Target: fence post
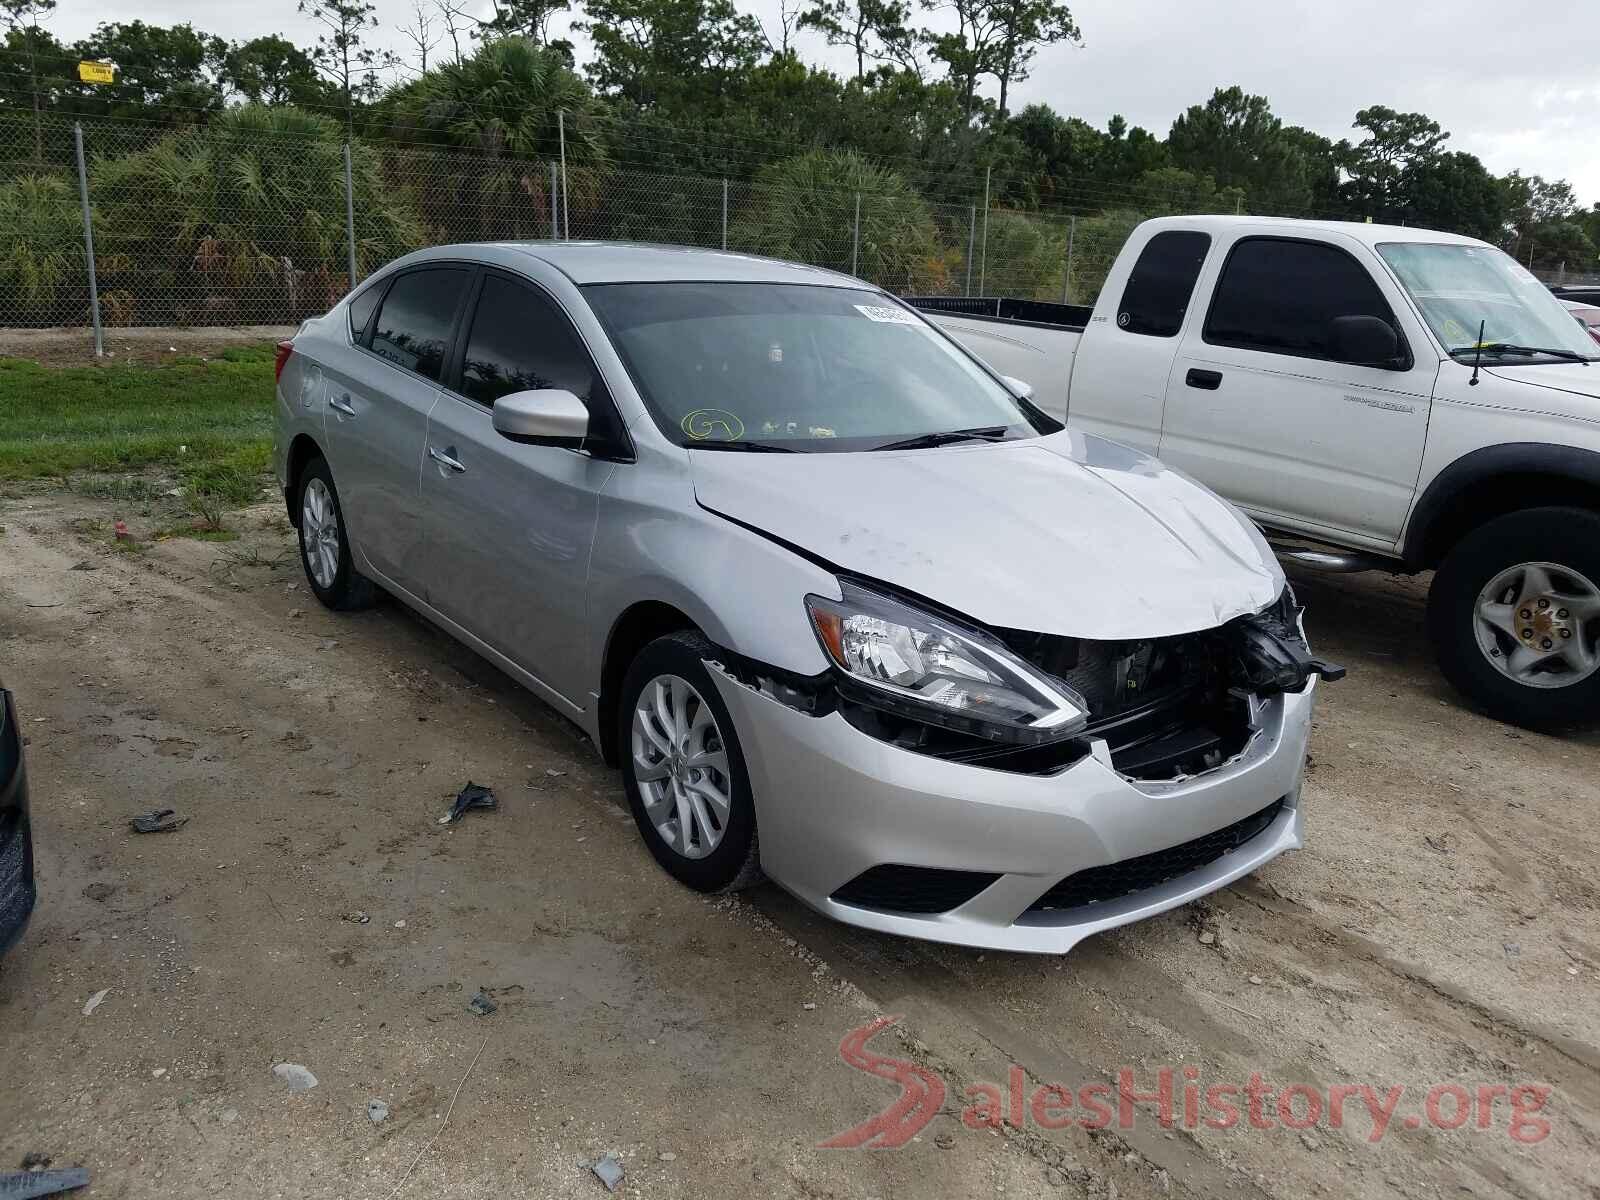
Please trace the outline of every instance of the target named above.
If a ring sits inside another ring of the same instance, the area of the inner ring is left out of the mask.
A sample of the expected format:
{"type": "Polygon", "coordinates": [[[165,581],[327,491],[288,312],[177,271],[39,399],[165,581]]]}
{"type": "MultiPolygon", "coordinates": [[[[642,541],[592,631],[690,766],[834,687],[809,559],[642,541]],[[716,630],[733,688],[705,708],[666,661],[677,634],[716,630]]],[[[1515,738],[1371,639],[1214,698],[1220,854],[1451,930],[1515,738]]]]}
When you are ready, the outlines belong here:
{"type": "Polygon", "coordinates": [[[560,185],[561,207],[562,213],[561,224],[563,240],[570,240],[570,212],[568,204],[567,176],[564,131],[564,109],[558,111],[558,130],[560,149],[560,168],[561,174],[560,185]]]}
{"type": "Polygon", "coordinates": [[[343,148],[344,184],[345,190],[349,287],[353,291],[358,281],[357,274],[357,254],[353,207],[352,158],[350,142],[346,141],[343,148]]]}
{"type": "Polygon", "coordinates": [[[982,244],[979,265],[979,296],[985,293],[986,274],[987,234],[989,219],[990,193],[990,186],[992,166],[986,167],[985,184],[985,197],[982,244]]]}
{"type": "Polygon", "coordinates": [[[88,279],[94,340],[94,352],[97,359],[103,356],[103,337],[98,296],[95,258],[92,229],[92,220],[88,189],[81,123],[74,122],[75,155],[80,187],[88,279]]]}
{"type": "Polygon", "coordinates": [[[548,204],[550,220],[550,234],[551,240],[558,240],[557,200],[558,192],[558,170],[556,162],[552,160],[549,164],[550,172],[550,181],[548,193],[548,204]]]}
{"type": "Polygon", "coordinates": [[[1070,304],[1070,283],[1072,271],[1076,216],[1069,215],[1069,234],[1066,252],[1063,289],[1063,304],[1070,304]]]}
{"type": "Polygon", "coordinates": [[[729,189],[728,181],[725,176],[722,180],[722,226],[721,249],[726,252],[728,246],[728,211],[729,189]]]}
{"type": "Polygon", "coordinates": [[[965,295],[970,298],[972,290],[972,274],[973,262],[976,245],[976,205],[970,205],[969,210],[969,242],[966,266],[965,295]]]}
{"type": "Polygon", "coordinates": [[[855,211],[853,229],[851,275],[855,276],[858,271],[858,266],[860,230],[861,195],[858,191],[855,196],[855,211]]]}

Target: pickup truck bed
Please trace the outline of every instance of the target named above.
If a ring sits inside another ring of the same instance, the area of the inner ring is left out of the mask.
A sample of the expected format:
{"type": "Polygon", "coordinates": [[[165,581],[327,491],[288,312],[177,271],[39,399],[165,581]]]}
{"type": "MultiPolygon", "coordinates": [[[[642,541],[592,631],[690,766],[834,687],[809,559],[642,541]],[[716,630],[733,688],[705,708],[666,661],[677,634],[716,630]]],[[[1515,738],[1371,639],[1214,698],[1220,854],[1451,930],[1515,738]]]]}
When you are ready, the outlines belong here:
{"type": "Polygon", "coordinates": [[[1034,403],[1056,419],[1067,419],[1067,385],[1077,344],[1093,313],[1092,307],[1040,301],[993,297],[904,297],[905,302],[926,314],[998,371],[1035,384],[1034,403]]]}

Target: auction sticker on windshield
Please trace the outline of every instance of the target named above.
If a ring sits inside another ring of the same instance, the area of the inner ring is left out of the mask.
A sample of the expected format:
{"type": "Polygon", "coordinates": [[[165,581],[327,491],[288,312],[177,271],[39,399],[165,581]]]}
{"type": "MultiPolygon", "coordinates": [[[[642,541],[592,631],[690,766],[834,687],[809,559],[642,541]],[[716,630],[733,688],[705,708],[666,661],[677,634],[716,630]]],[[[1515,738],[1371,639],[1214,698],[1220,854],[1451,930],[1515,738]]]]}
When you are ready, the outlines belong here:
{"type": "Polygon", "coordinates": [[[858,304],[853,306],[869,319],[877,322],[910,325],[916,324],[917,320],[911,313],[905,310],[890,306],[879,306],[858,304]]]}

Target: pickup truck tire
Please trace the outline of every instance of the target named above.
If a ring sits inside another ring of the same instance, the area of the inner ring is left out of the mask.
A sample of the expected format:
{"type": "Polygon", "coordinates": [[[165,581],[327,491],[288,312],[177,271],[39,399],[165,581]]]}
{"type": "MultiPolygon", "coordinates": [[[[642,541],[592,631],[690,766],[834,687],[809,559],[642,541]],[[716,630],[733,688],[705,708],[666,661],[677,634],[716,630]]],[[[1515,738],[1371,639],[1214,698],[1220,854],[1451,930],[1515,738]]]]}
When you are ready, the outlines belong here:
{"type": "Polygon", "coordinates": [[[1429,594],[1427,617],[1431,639],[1443,674],[1460,692],[1491,715],[1518,725],[1541,728],[1589,722],[1600,716],[1600,548],[1600,514],[1580,508],[1544,507],[1515,512],[1495,519],[1470,532],[1449,551],[1435,575],[1429,594]]]}

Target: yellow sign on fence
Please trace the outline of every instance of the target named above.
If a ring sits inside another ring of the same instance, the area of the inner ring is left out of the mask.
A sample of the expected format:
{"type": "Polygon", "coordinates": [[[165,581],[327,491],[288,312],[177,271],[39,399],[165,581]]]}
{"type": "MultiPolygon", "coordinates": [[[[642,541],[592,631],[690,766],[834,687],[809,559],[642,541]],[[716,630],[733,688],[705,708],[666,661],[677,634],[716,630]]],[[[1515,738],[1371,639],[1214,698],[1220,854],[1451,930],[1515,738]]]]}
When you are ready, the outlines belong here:
{"type": "Polygon", "coordinates": [[[114,65],[88,61],[79,61],[78,70],[80,80],[87,83],[106,84],[113,83],[116,69],[114,65]]]}

